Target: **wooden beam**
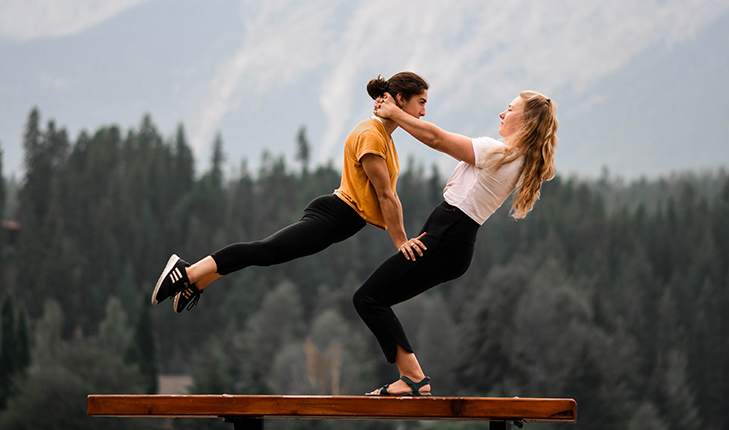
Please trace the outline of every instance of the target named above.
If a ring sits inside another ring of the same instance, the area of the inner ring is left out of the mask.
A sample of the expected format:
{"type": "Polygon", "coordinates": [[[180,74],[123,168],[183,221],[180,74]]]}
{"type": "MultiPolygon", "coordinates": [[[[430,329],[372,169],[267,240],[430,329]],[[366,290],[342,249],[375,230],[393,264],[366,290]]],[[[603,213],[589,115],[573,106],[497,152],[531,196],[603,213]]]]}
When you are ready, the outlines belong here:
{"type": "Polygon", "coordinates": [[[139,417],[178,417],[274,418],[293,419],[427,420],[492,421],[517,420],[528,422],[553,422],[576,423],[576,402],[571,399],[445,397],[390,397],[332,396],[201,395],[88,395],[88,415],[95,416],[139,417]]]}

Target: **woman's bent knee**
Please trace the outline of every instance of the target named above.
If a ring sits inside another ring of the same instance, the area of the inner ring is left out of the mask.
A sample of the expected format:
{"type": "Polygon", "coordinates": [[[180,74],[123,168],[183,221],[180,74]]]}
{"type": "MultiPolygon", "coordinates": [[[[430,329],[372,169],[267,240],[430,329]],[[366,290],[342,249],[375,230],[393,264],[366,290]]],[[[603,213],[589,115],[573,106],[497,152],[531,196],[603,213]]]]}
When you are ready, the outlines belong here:
{"type": "Polygon", "coordinates": [[[365,293],[361,288],[355,292],[352,299],[355,308],[360,316],[364,318],[368,314],[372,312],[372,309],[378,307],[378,303],[379,304],[375,298],[369,294],[365,293]]]}
{"type": "Polygon", "coordinates": [[[363,309],[364,305],[364,300],[366,296],[366,295],[361,292],[361,290],[357,290],[354,294],[352,298],[352,301],[356,310],[359,312],[362,307],[363,309]]]}

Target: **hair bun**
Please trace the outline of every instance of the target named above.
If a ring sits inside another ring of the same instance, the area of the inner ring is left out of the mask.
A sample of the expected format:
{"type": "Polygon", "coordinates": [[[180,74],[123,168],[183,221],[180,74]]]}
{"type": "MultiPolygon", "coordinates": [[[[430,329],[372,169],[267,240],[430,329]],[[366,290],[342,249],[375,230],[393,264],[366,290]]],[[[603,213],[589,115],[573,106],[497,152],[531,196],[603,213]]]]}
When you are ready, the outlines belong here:
{"type": "Polygon", "coordinates": [[[386,91],[387,93],[389,86],[389,82],[380,75],[378,77],[369,81],[367,85],[367,91],[372,99],[376,99],[383,96],[386,91]]]}

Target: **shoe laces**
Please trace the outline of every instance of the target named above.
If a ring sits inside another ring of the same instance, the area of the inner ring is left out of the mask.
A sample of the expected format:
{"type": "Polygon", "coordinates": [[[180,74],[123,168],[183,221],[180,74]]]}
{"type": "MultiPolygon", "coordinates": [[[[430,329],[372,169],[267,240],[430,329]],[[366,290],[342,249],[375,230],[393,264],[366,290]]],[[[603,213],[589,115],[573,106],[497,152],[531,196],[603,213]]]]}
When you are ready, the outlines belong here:
{"type": "Polygon", "coordinates": [[[190,297],[190,301],[185,308],[189,311],[196,306],[198,302],[203,291],[198,289],[192,284],[185,289],[182,293],[184,298],[190,297]]]}
{"type": "Polygon", "coordinates": [[[188,305],[187,305],[186,309],[189,311],[194,307],[196,306],[200,298],[201,292],[196,294],[195,294],[188,305]]]}

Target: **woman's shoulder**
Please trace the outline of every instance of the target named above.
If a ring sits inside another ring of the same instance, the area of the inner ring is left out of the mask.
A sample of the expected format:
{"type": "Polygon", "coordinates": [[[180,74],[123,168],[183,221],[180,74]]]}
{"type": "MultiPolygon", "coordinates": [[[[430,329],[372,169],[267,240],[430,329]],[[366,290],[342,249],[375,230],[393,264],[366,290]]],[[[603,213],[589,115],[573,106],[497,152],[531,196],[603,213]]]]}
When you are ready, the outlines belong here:
{"type": "Polygon", "coordinates": [[[389,139],[386,131],[383,125],[375,118],[369,118],[359,123],[352,131],[352,135],[356,136],[358,140],[376,141],[386,144],[389,139]]]}
{"type": "Polygon", "coordinates": [[[472,139],[472,143],[474,147],[474,151],[478,159],[478,154],[481,154],[485,152],[491,152],[496,149],[501,148],[505,146],[505,142],[486,136],[478,137],[472,139]]]}
{"type": "Polygon", "coordinates": [[[491,137],[487,136],[482,136],[480,137],[476,137],[472,139],[474,145],[485,146],[502,146],[506,144],[503,141],[495,139],[491,137]]]}
{"type": "Polygon", "coordinates": [[[366,153],[375,153],[384,156],[391,151],[389,148],[391,144],[387,134],[380,122],[376,119],[370,118],[359,123],[350,133],[345,143],[345,145],[355,158],[359,159],[366,153]]]}
{"type": "Polygon", "coordinates": [[[377,119],[373,118],[369,118],[360,122],[352,129],[350,133],[350,137],[357,137],[363,135],[363,134],[368,135],[386,134],[382,125],[377,119]]]}

